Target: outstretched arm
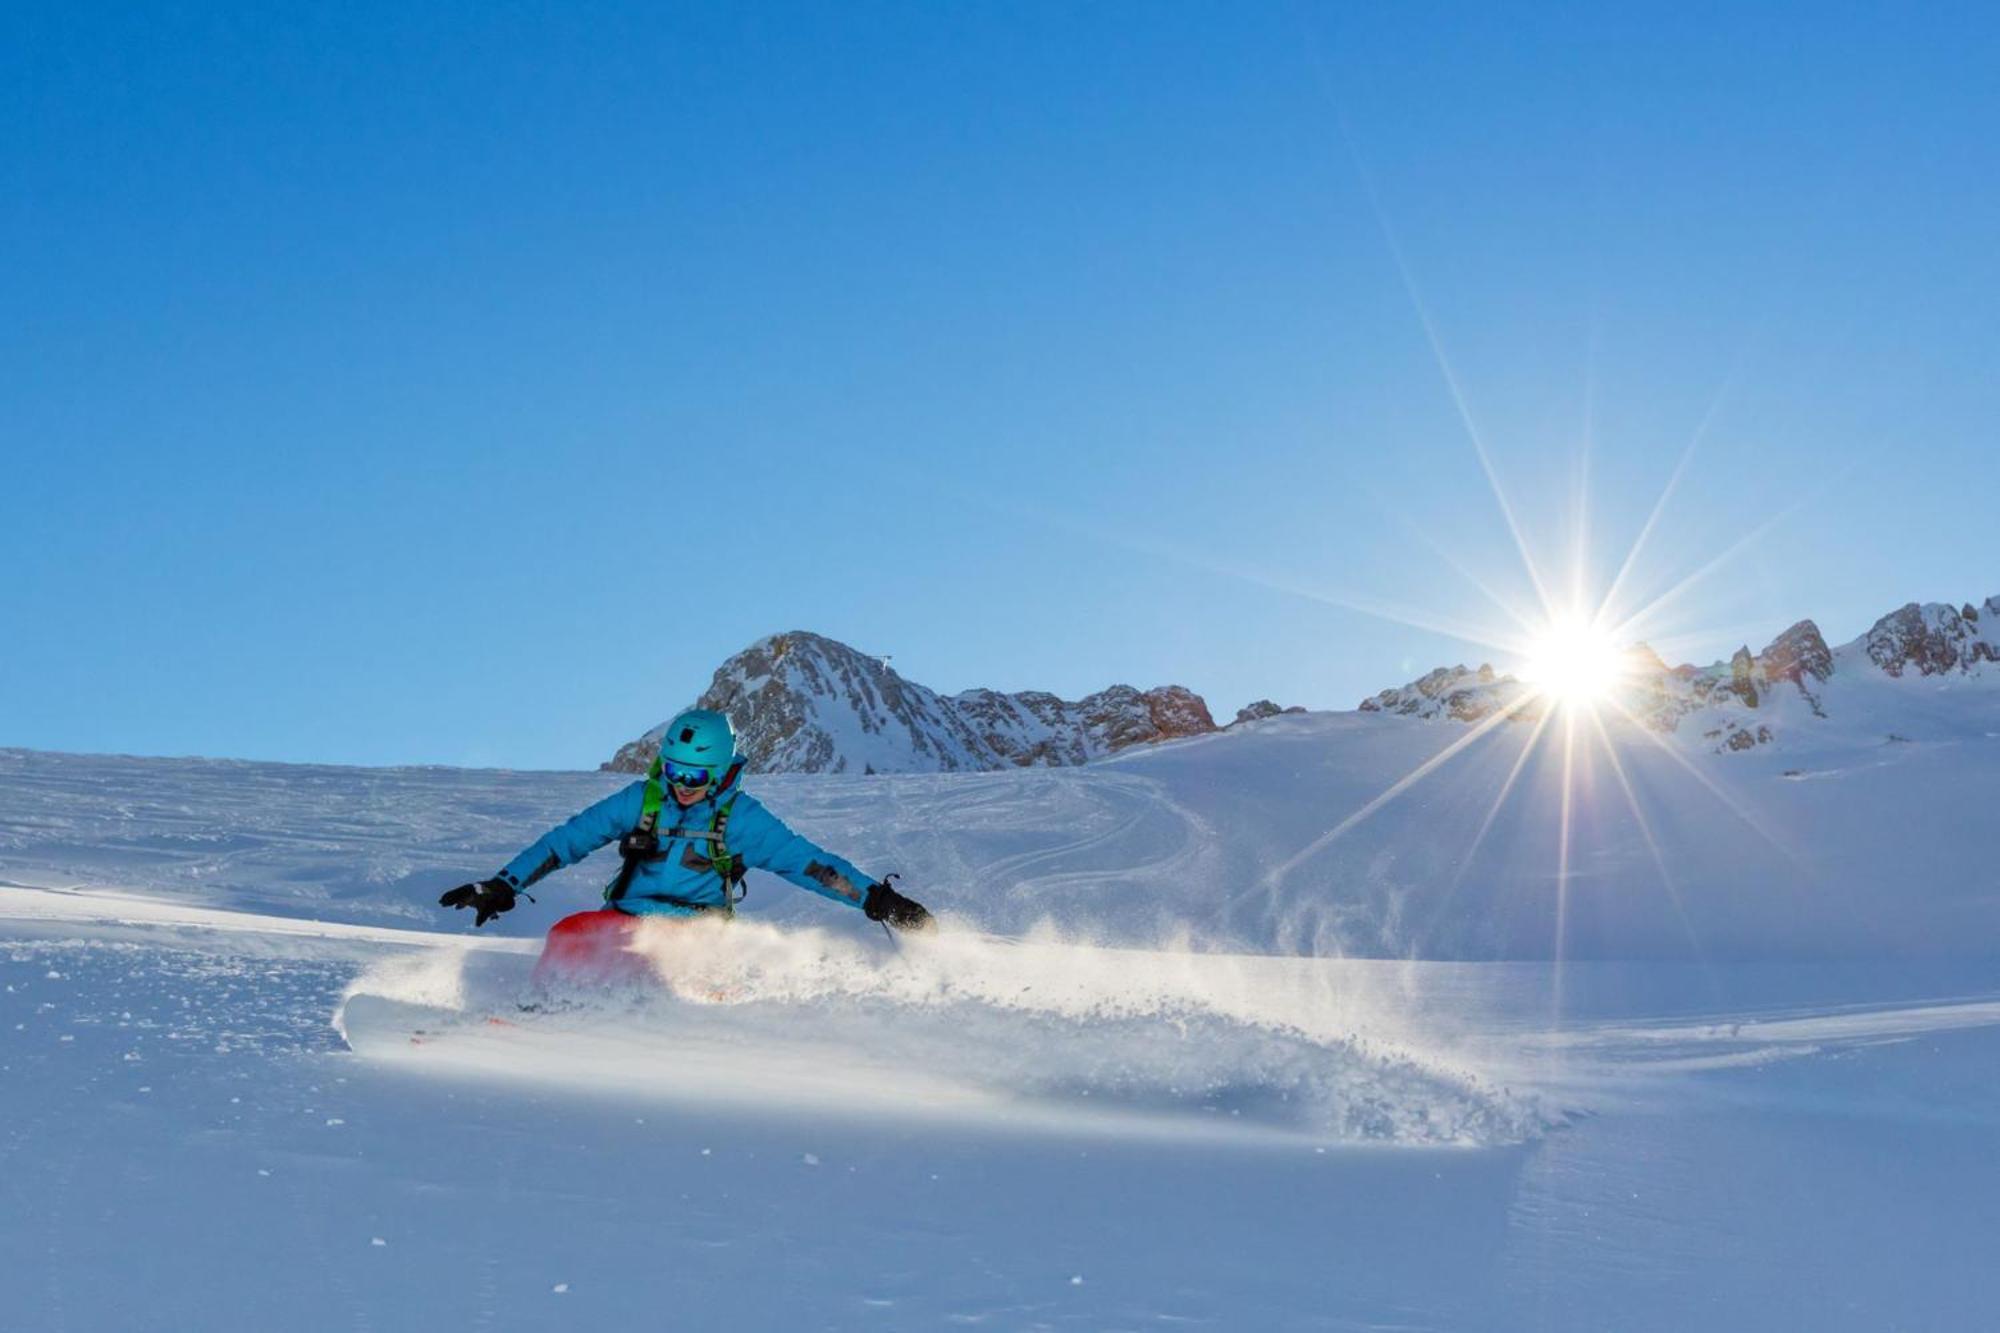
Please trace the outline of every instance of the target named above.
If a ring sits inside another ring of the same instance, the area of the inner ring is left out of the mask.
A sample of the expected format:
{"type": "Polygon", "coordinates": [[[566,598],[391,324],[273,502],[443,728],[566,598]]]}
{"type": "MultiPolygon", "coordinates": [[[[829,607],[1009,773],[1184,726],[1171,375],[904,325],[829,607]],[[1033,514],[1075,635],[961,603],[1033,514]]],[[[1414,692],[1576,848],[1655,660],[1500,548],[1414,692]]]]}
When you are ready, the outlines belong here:
{"type": "Polygon", "coordinates": [[[792,830],[753,797],[738,795],[727,828],[727,839],[731,852],[740,857],[746,866],[774,873],[807,890],[855,908],[862,907],[872,879],[848,861],[829,852],[792,830]]]}
{"type": "Polygon", "coordinates": [[[573,864],[635,827],[640,817],[645,783],[640,779],[595,803],[544,834],[515,857],[497,876],[515,890],[528,887],[559,868],[573,864]]]}
{"type": "Polygon", "coordinates": [[[752,798],[743,795],[732,812],[727,841],[745,865],[775,873],[808,890],[864,911],[871,920],[884,922],[900,931],[934,929],[932,917],[921,905],[899,893],[887,882],[876,882],[848,862],[799,835],[752,798]]]}

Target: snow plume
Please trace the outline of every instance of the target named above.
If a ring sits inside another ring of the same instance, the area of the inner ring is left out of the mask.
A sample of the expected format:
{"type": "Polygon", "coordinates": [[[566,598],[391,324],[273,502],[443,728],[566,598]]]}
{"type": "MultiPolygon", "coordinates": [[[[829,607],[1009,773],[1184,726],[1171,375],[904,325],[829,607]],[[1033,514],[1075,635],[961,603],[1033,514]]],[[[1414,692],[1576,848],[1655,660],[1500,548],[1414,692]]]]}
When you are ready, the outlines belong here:
{"type": "MultiPolygon", "coordinates": [[[[1016,1127],[1075,1132],[1197,1134],[1433,1145],[1518,1142],[1545,1124],[1532,1104],[1492,1087],[1404,1017],[1388,970],[1342,972],[1325,961],[1091,948],[1042,934],[1014,944],[963,934],[887,941],[810,929],[785,931],[741,921],[649,924],[635,942],[662,982],[641,991],[562,993],[554,1006],[495,1032],[465,1023],[469,1041],[435,1043],[439,1058],[517,1077],[819,1114],[972,1115],[1016,1127]]],[[[411,1003],[418,994],[447,994],[438,976],[413,967],[398,976],[372,975],[354,988],[411,1003]]],[[[476,1019],[492,993],[475,983],[453,1007],[476,1019]]]]}
{"type": "MultiPolygon", "coordinates": [[[[342,991],[332,1025],[346,1039],[345,1017],[351,1001],[360,996],[432,1014],[464,1014],[492,1008],[512,989],[517,989],[532,947],[519,940],[479,939],[448,943],[428,943],[445,937],[385,931],[373,933],[379,940],[416,945],[376,956],[342,991]]],[[[267,918],[245,917],[246,922],[261,923],[267,918]]]]}
{"type": "Polygon", "coordinates": [[[458,949],[434,949],[392,955],[377,961],[343,990],[342,1004],[358,994],[368,994],[410,1005],[443,1010],[464,1010],[469,1004],[466,951],[458,949]]]}

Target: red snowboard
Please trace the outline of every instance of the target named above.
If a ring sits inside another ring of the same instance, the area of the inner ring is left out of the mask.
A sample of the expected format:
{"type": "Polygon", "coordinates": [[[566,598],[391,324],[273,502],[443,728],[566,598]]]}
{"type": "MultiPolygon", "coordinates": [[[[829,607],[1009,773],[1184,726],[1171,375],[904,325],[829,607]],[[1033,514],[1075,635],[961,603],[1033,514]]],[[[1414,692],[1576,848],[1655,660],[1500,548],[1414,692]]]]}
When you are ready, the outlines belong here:
{"type": "Polygon", "coordinates": [[[645,956],[631,951],[632,936],[642,917],[610,909],[577,912],[560,920],[549,930],[532,978],[533,983],[605,984],[649,980],[653,972],[645,956]]]}

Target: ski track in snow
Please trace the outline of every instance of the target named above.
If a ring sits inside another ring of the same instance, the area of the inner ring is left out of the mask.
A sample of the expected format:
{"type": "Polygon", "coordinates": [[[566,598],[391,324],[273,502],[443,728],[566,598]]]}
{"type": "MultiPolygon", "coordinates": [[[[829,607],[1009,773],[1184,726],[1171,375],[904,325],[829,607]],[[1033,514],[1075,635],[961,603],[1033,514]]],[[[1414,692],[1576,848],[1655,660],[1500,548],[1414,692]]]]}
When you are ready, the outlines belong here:
{"type": "MultiPolygon", "coordinates": [[[[656,967],[658,985],[550,995],[527,986],[527,942],[297,921],[109,895],[0,887],[0,928],[26,948],[171,959],[178,977],[274,976],[296,962],[320,982],[343,975],[335,997],[277,1027],[283,1050],[326,1051],[330,1040],[423,1071],[499,1079],[585,1094],[612,1089],[681,1104],[811,1108],[812,1114],[987,1122],[1023,1132],[1213,1139],[1461,1145],[1518,1143],[1679,1073],[1755,1065],[2000,1022],[2000,998],[1567,1025],[1505,1016],[1492,995],[1457,990],[1454,966],[1102,949],[1043,936],[1016,943],[945,937],[880,945],[824,932],[745,923],[658,927],[634,946],[656,967]],[[366,1042],[348,1031],[358,1009],[366,1042]]],[[[239,993],[225,985],[216,1011],[181,1035],[215,1039],[223,1053],[261,1021],[230,1009],[239,993]]],[[[270,994],[246,983],[239,1001],[269,1016],[270,994]]]]}
{"type": "Polygon", "coordinates": [[[1529,1102],[1484,1085],[1475,1070],[1428,1044],[1363,987],[1289,960],[1098,949],[1044,938],[1004,944],[973,937],[883,942],[747,923],[659,927],[638,946],[659,969],[661,988],[561,997],[551,1013],[519,1013],[528,991],[523,943],[304,922],[132,899],[0,887],[0,921],[11,933],[60,937],[64,947],[185,950],[238,958],[308,958],[356,972],[321,1018],[340,1030],[348,1004],[379,1000],[410,1008],[416,1022],[460,1029],[416,1056],[418,1062],[584,1090],[618,1086],[675,1101],[811,1106],[820,1114],[977,1117],[1005,1126],[1070,1132],[1255,1137],[1276,1134],[1389,1143],[1510,1143],[1539,1131],[1544,1119],[1529,1102]]]}

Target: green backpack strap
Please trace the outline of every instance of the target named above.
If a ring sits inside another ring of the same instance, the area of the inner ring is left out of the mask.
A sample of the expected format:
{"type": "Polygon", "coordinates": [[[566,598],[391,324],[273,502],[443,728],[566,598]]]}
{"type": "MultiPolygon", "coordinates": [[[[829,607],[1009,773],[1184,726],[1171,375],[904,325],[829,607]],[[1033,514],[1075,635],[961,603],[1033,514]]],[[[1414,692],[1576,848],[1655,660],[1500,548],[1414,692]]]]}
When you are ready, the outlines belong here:
{"type": "Polygon", "coordinates": [[[739,858],[727,848],[726,829],[737,795],[733,793],[728,800],[719,804],[712,819],[709,857],[722,880],[726,914],[733,916],[735,904],[748,892],[742,885],[748,871],[739,858]]]}
{"type": "Polygon", "coordinates": [[[658,819],[664,803],[664,786],[662,781],[663,761],[657,754],[650,767],[646,784],[642,797],[642,815],[635,831],[645,834],[651,834],[656,830],[658,819]]]}
{"type": "Polygon", "coordinates": [[[657,754],[650,767],[642,797],[641,817],[635,828],[620,839],[619,847],[622,863],[619,873],[603,892],[605,902],[616,903],[624,897],[640,865],[658,855],[657,825],[664,802],[664,787],[662,782],[663,758],[657,754]]]}

